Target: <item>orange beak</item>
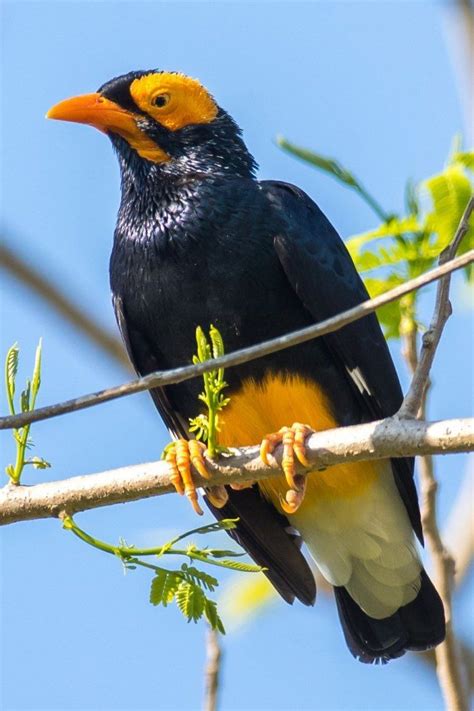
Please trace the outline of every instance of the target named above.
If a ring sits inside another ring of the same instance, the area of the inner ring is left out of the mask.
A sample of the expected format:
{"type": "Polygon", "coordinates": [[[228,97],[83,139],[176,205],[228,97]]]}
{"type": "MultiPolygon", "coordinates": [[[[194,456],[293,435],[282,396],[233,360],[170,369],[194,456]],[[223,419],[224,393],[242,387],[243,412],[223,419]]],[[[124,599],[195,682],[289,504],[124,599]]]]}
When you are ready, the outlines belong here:
{"type": "Polygon", "coordinates": [[[126,133],[137,136],[137,127],[135,122],[134,115],[98,93],[92,93],[66,99],[53,106],[46,114],[46,118],[89,124],[102,131],[113,131],[127,138],[126,133]]]}
{"type": "Polygon", "coordinates": [[[106,133],[111,132],[119,135],[126,140],[131,147],[142,157],[151,162],[160,163],[170,160],[169,155],[139,129],[136,120],[140,117],[124,109],[114,102],[104,97],[99,93],[92,93],[70,98],[60,102],[52,107],[46,114],[46,118],[88,124],[106,133]]]}

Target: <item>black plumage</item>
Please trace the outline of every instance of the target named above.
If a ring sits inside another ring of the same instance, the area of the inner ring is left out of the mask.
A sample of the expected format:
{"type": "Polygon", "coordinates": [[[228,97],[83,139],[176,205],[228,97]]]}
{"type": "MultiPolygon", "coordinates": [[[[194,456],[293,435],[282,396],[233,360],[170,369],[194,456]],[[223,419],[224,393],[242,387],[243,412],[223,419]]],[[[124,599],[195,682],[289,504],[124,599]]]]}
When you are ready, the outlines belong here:
{"type": "MultiPolygon", "coordinates": [[[[120,134],[109,134],[118,156],[122,175],[122,195],[110,265],[110,279],[116,316],[131,359],[139,374],[188,364],[195,349],[194,334],[197,324],[206,329],[213,323],[221,332],[228,352],[307,326],[366,300],[366,291],[339,236],[317,205],[298,188],[284,183],[255,179],[255,164],[233,119],[219,107],[214,120],[170,130],[134,103],[130,83],[148,73],[134,72],[104,84],[99,93],[134,114],[137,129],[153,140],[170,158],[158,163],[143,159],[120,134]]],[[[385,340],[374,314],[330,335],[228,370],[229,395],[238,393],[249,378],[258,383],[269,374],[295,374],[318,384],[329,397],[332,414],[340,425],[360,423],[395,414],[403,396],[385,340]]],[[[257,486],[245,491],[229,491],[229,502],[220,510],[207,502],[216,517],[239,517],[239,525],[230,533],[266,571],[267,576],[285,600],[313,604],[316,593],[314,579],[287,518],[261,496],[257,486]]],[[[421,589],[416,599],[387,619],[371,619],[343,588],[336,588],[337,605],[350,650],[363,661],[386,660],[399,656],[407,649],[423,649],[438,643],[444,636],[444,613],[437,593],[423,571],[421,589]]],[[[176,436],[188,437],[188,418],[195,415],[201,382],[194,380],[150,392],[169,430],[176,436]]],[[[393,477],[417,537],[423,539],[413,473],[413,459],[392,460],[393,477]]]]}

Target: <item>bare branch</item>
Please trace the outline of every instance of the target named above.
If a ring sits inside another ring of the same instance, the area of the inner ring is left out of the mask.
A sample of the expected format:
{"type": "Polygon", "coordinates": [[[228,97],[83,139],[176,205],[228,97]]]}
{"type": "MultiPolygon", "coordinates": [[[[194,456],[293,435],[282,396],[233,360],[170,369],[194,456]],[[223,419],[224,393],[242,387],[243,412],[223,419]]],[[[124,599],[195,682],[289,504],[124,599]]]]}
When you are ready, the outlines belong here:
{"type": "MultiPolygon", "coordinates": [[[[474,692],[474,650],[469,646],[461,641],[458,641],[460,651],[462,658],[465,662],[466,670],[466,677],[467,687],[471,693],[474,692]]],[[[415,652],[412,653],[414,659],[421,660],[428,664],[436,670],[437,663],[436,656],[436,649],[431,649],[421,653],[415,652]]]]}
{"type": "MultiPolygon", "coordinates": [[[[434,579],[443,603],[446,621],[446,637],[444,642],[436,647],[435,652],[437,675],[445,700],[447,708],[454,711],[467,711],[469,704],[462,653],[454,631],[452,619],[452,594],[454,587],[455,561],[443,543],[437,522],[436,497],[438,485],[435,476],[432,456],[423,456],[419,461],[422,495],[422,520],[425,537],[432,556],[434,569],[434,579]]],[[[434,311],[429,330],[424,334],[420,356],[418,358],[415,328],[404,336],[403,354],[413,375],[411,385],[398,414],[402,418],[425,417],[427,393],[430,385],[429,376],[436,351],[445,325],[452,311],[449,299],[450,276],[446,275],[439,282],[437,291],[434,311]]],[[[440,266],[453,258],[469,226],[469,220],[474,208],[474,197],[470,198],[452,241],[442,253],[439,260],[440,266]]]]}
{"type": "Polygon", "coordinates": [[[472,465],[469,469],[469,464],[463,480],[457,493],[456,499],[450,510],[448,519],[443,528],[442,538],[449,550],[455,551],[455,584],[458,589],[467,576],[474,559],[474,527],[472,523],[472,506],[474,498],[474,464],[471,460],[472,465]]]}
{"type": "MultiPolygon", "coordinates": [[[[418,360],[413,354],[413,345],[406,348],[405,353],[412,352],[408,358],[411,369],[415,368],[411,384],[398,415],[404,417],[416,417],[422,405],[425,391],[428,385],[429,374],[444,327],[451,313],[451,307],[449,300],[450,278],[449,274],[440,279],[438,284],[434,314],[429,328],[423,336],[421,353],[418,360]]],[[[474,208],[474,197],[471,197],[467,205],[452,242],[442,253],[439,260],[440,266],[450,262],[454,257],[461,242],[469,227],[469,221],[474,208]]]]}
{"type": "Polygon", "coordinates": [[[444,642],[435,649],[438,679],[444,696],[447,709],[459,711],[468,711],[469,706],[466,688],[466,682],[461,653],[454,631],[452,617],[452,594],[454,587],[455,562],[449,551],[445,548],[437,525],[436,504],[437,482],[434,476],[432,456],[426,456],[421,458],[419,463],[422,486],[422,517],[423,529],[433,562],[433,575],[436,586],[443,601],[446,623],[446,637],[444,642]]]}
{"type": "Polygon", "coordinates": [[[0,430],[18,428],[30,423],[48,419],[57,416],[95,406],[99,404],[153,388],[177,383],[194,378],[216,368],[229,368],[316,338],[335,331],[373,312],[381,306],[396,300],[408,293],[439,279],[443,276],[474,262],[474,249],[465,254],[410,281],[372,299],[366,301],[340,314],[314,325],[274,339],[237,351],[207,362],[164,371],[159,371],[127,383],[70,400],[12,416],[0,417],[0,430]]]}
{"type": "MultiPolygon", "coordinates": [[[[29,486],[6,485],[0,492],[0,525],[26,520],[54,517],[64,510],[71,514],[81,511],[168,493],[174,491],[170,481],[168,466],[163,460],[94,474],[29,486]]],[[[376,422],[315,433],[307,439],[307,456],[313,468],[325,468],[345,461],[370,460],[430,453],[443,454],[464,451],[474,451],[474,419],[456,419],[430,423],[396,418],[389,418],[376,422]]],[[[232,457],[222,457],[216,462],[208,461],[209,478],[205,479],[194,473],[195,484],[202,487],[281,476],[281,448],[276,449],[274,462],[269,466],[265,465],[259,455],[259,447],[237,449],[232,457]]]]}
{"type": "Polygon", "coordinates": [[[205,682],[204,711],[217,711],[218,705],[218,695],[220,675],[220,669],[222,661],[222,653],[219,641],[220,641],[218,630],[214,630],[209,627],[207,631],[206,644],[206,657],[205,682]]]}
{"type": "Polygon", "coordinates": [[[108,332],[90,316],[86,315],[81,307],[75,304],[59,286],[54,284],[46,276],[23,260],[20,256],[3,242],[0,246],[0,265],[22,283],[39,296],[56,312],[118,363],[130,370],[130,363],[120,339],[108,332]]]}

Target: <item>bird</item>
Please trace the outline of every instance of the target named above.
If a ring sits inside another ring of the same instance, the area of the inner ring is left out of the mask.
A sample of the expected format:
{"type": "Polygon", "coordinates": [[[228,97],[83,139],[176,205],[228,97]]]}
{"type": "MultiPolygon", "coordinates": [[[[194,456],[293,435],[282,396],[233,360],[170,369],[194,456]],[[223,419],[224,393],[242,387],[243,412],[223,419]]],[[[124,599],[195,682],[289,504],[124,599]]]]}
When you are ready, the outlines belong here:
{"type": "MultiPolygon", "coordinates": [[[[313,324],[363,302],[369,296],[340,236],[315,202],[299,188],[286,182],[257,179],[257,164],[244,143],[241,129],[199,80],[179,72],[155,69],[129,72],[104,83],[96,92],[63,100],[48,110],[47,118],[88,124],[107,134],[117,155],[121,176],[121,196],[110,262],[110,283],[117,322],[130,359],[139,375],[188,364],[195,349],[195,327],[214,325],[222,335],[227,351],[243,348],[313,324]]],[[[228,448],[261,442],[261,456],[265,460],[279,443],[285,448],[283,476],[241,486],[209,489],[204,501],[217,519],[238,519],[236,528],[228,532],[263,570],[283,600],[313,606],[316,596],[315,576],[302,550],[303,541],[322,575],[334,589],[336,606],[347,645],[354,658],[366,663],[386,663],[410,650],[423,651],[442,642],[446,633],[443,604],[423,566],[417,542],[424,543],[412,458],[343,463],[303,476],[295,473],[295,460],[305,463],[305,438],[309,432],[368,422],[394,415],[403,401],[400,383],[377,317],[373,314],[325,336],[226,370],[230,402],[221,414],[219,442],[228,448]]],[[[177,491],[187,494],[196,512],[201,512],[190,463],[206,476],[203,446],[190,436],[189,419],[195,416],[200,387],[196,379],[150,391],[157,409],[177,444],[169,460],[177,491]]]]}

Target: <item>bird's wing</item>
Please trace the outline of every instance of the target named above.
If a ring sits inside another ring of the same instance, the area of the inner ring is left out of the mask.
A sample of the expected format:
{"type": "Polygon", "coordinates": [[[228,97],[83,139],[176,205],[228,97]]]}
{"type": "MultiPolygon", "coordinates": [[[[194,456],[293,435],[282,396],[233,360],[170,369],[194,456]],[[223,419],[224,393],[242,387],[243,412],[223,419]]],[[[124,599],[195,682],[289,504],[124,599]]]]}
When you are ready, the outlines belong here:
{"type": "MultiPolygon", "coordinates": [[[[125,304],[120,296],[113,295],[113,305],[120,332],[133,366],[139,375],[146,375],[155,371],[160,370],[160,366],[148,341],[140,329],[135,328],[127,317],[125,304]]],[[[150,394],[166,426],[173,437],[187,437],[187,427],[185,422],[173,408],[170,403],[164,388],[157,387],[150,390],[150,394]]]]}
{"type": "MultiPolygon", "coordinates": [[[[236,491],[227,487],[229,499],[224,508],[216,509],[206,497],[206,503],[218,520],[225,518],[238,518],[237,528],[227,531],[249,554],[257,564],[265,568],[265,573],[283,599],[291,603],[297,598],[306,605],[315,604],[316,588],[314,577],[308,564],[300,550],[301,538],[291,531],[289,521],[264,499],[256,486],[242,491],[236,491]]],[[[133,366],[139,374],[145,375],[160,368],[152,347],[142,332],[127,319],[126,307],[121,297],[116,294],[112,299],[119,328],[133,366]]],[[[150,393],[170,433],[175,437],[188,437],[187,422],[175,411],[164,388],[154,388],[150,393]]]]}
{"type": "MultiPolygon", "coordinates": [[[[285,273],[295,292],[317,323],[370,298],[345,246],[336,231],[315,203],[301,189],[283,182],[263,181],[260,184],[275,212],[279,213],[282,230],[274,236],[274,245],[285,273]]],[[[369,420],[374,420],[395,414],[402,403],[402,390],[387,345],[376,316],[371,314],[335,332],[323,337],[342,373],[361,402],[369,420]]],[[[391,460],[397,487],[402,498],[417,536],[422,542],[422,532],[419,508],[413,475],[414,465],[412,458],[391,460]]]]}

